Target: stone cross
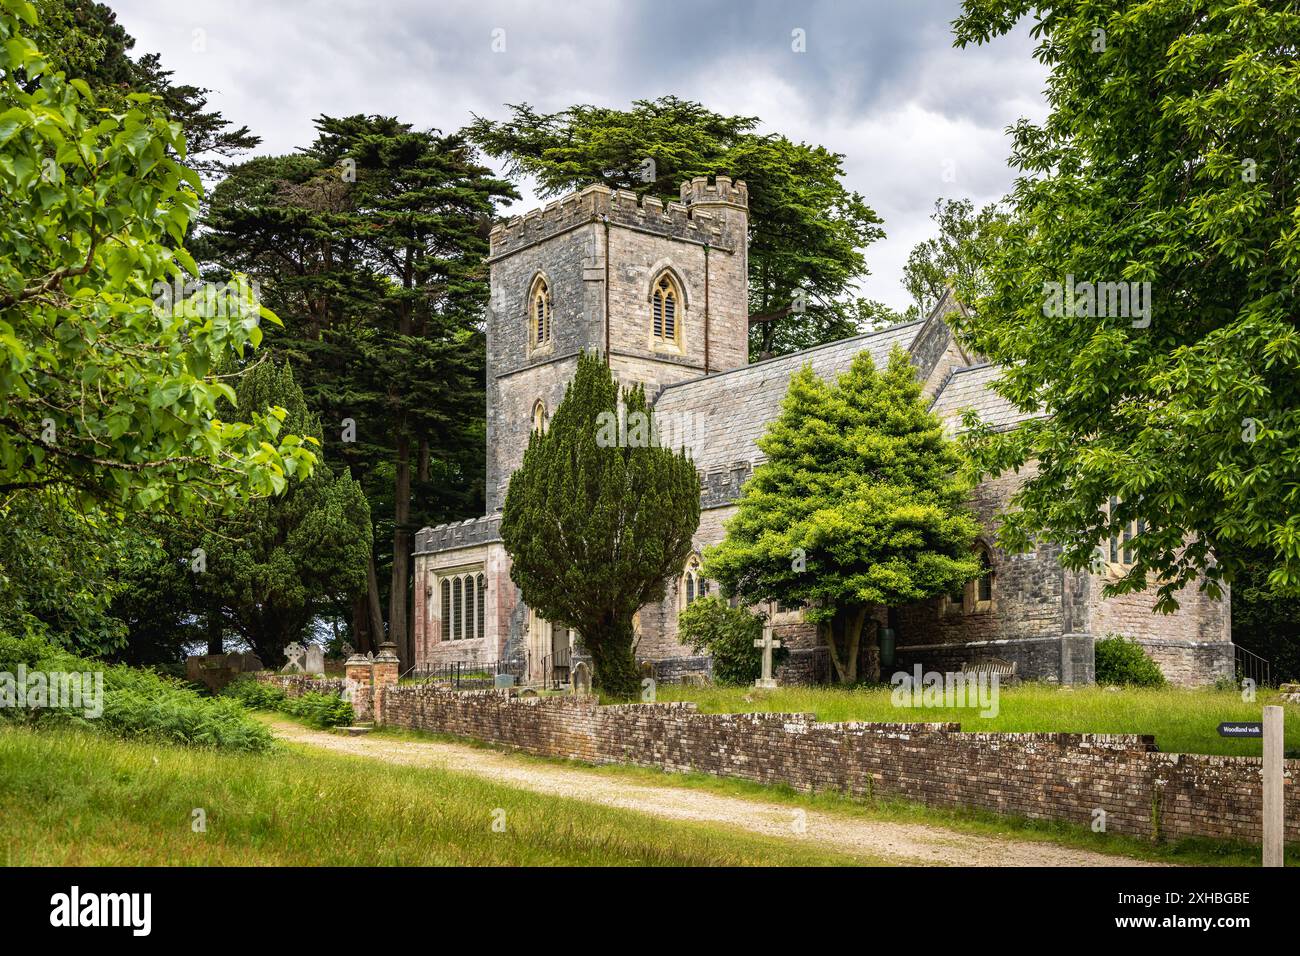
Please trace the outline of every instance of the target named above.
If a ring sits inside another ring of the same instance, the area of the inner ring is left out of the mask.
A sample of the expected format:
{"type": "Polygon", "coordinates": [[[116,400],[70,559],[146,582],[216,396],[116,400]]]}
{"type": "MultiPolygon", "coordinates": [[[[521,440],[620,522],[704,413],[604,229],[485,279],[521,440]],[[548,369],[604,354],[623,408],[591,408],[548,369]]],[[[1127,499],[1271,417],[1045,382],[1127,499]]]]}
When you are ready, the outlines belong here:
{"type": "Polygon", "coordinates": [[[305,666],[304,661],[306,650],[304,646],[295,641],[285,647],[286,664],[282,669],[281,673],[305,673],[305,666]]]}
{"type": "Polygon", "coordinates": [[[774,650],[782,646],[780,641],[775,639],[771,622],[769,620],[764,622],[762,639],[754,640],[754,646],[763,648],[761,677],[755,681],[754,687],[762,689],[775,689],[778,685],[772,675],[773,665],[772,655],[774,650]]]}

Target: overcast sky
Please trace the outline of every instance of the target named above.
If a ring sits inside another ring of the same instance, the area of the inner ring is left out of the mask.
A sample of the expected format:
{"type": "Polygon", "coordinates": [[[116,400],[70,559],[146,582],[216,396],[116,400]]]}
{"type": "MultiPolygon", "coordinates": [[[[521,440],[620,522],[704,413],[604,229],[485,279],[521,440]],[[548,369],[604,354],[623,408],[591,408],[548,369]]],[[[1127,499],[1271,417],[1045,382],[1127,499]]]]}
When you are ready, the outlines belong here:
{"type": "MultiPolygon", "coordinates": [[[[134,53],[159,52],[177,81],[211,88],[211,105],[263,138],[259,152],[282,154],[312,141],[314,116],[360,113],[394,115],[417,126],[457,130],[475,114],[501,119],[505,104],[526,102],[546,112],[582,102],[624,108],[633,100],[671,94],[701,102],[718,112],[761,116],[764,128],[844,153],[847,181],[883,217],[887,236],[865,251],[871,272],[861,291],[900,309],[910,302],[899,281],[910,247],[931,234],[930,216],[935,198],[963,196],[981,203],[1003,196],[1012,183],[1006,127],[1021,117],[1043,118],[1044,69],[1031,57],[1032,42],[1025,30],[986,47],[956,50],[949,25],[959,9],[959,0],[865,0],[798,4],[733,0],[577,0],[547,3],[447,0],[105,0],[137,43],[134,53]],[[805,52],[793,51],[795,29],[803,31],[805,52]]],[[[523,182],[516,213],[536,204],[528,183],[523,182]]]]}

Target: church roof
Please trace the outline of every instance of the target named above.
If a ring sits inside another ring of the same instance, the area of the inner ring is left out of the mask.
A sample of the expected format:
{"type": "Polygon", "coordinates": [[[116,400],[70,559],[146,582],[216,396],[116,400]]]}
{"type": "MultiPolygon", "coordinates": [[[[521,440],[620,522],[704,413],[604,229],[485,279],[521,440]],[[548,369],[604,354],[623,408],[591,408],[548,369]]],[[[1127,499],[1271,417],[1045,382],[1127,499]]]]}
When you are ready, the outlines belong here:
{"type": "Polygon", "coordinates": [[[752,462],[762,457],[756,443],[779,413],[792,375],[807,363],[818,376],[830,380],[847,370],[857,354],[867,350],[878,368],[884,366],[894,345],[907,349],[925,320],[917,320],[665,387],[654,404],[656,423],[665,443],[677,447],[684,444],[690,450],[696,469],[703,472],[725,471],[738,461],[752,462]]]}
{"type": "Polygon", "coordinates": [[[1030,419],[1042,416],[1022,412],[1008,400],[993,390],[991,386],[1000,373],[999,365],[983,364],[954,370],[936,396],[930,409],[947,423],[954,433],[962,431],[961,418],[967,410],[974,410],[984,423],[996,430],[1003,430],[1030,419]]]}

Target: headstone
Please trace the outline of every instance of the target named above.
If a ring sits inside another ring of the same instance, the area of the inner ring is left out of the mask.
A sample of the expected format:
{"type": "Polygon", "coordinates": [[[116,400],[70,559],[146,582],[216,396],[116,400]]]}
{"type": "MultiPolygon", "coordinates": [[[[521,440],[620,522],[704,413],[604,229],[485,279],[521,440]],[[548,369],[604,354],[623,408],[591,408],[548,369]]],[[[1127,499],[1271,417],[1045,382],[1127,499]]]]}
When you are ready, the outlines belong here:
{"type": "Polygon", "coordinates": [[[324,664],[324,649],[319,645],[314,644],[307,647],[305,658],[306,662],[305,667],[307,673],[315,675],[323,675],[325,671],[324,664]]]}
{"type": "Polygon", "coordinates": [[[766,689],[773,689],[778,686],[772,675],[773,665],[772,651],[781,647],[781,641],[774,639],[772,624],[768,620],[763,627],[763,637],[754,641],[754,647],[762,647],[762,663],[761,676],[755,683],[755,688],[766,689]]]}
{"type": "Polygon", "coordinates": [[[505,674],[496,674],[494,678],[494,687],[498,689],[510,688],[514,686],[515,680],[514,675],[507,673],[505,674]]]}
{"type": "Polygon", "coordinates": [[[589,663],[580,660],[573,669],[572,676],[572,691],[575,696],[588,696],[591,692],[591,669],[589,663]]]}
{"type": "Polygon", "coordinates": [[[280,671],[286,674],[299,674],[306,673],[305,662],[306,649],[300,644],[295,641],[285,647],[286,664],[280,671]]]}

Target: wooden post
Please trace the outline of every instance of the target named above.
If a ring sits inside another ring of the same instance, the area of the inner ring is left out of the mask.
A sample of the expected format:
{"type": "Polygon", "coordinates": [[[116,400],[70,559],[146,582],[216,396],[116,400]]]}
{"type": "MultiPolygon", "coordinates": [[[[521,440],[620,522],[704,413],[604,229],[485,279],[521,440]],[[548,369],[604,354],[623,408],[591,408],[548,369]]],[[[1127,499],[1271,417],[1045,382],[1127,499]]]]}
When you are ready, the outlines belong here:
{"type": "Polygon", "coordinates": [[[1284,753],[1283,707],[1274,705],[1263,707],[1263,852],[1262,865],[1266,867],[1283,867],[1284,815],[1283,791],[1284,773],[1283,757],[1284,753]]]}

